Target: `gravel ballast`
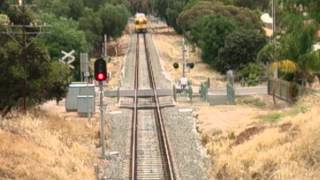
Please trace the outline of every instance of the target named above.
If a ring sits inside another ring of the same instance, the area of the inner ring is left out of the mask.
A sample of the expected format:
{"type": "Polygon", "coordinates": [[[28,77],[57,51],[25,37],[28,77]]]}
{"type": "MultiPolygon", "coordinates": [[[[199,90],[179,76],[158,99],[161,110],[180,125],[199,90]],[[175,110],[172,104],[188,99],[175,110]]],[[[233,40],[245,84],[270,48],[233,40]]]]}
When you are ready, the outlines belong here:
{"type": "MultiPolygon", "coordinates": [[[[207,172],[209,161],[205,152],[201,145],[201,140],[196,130],[195,121],[192,115],[192,110],[182,110],[178,108],[164,108],[162,111],[171,151],[175,170],[178,179],[183,180],[208,180],[207,172]]],[[[106,179],[128,179],[129,174],[130,152],[131,130],[131,121],[132,111],[130,110],[122,109],[116,112],[108,112],[109,119],[108,124],[110,130],[108,142],[108,152],[117,152],[120,154],[108,157],[108,165],[104,172],[106,179]]],[[[132,34],[127,56],[126,55],[124,66],[121,83],[121,89],[133,89],[134,77],[134,66],[136,42],[136,34],[132,34]]],[[[153,43],[152,35],[148,34],[146,36],[156,82],[157,84],[157,88],[170,89],[172,88],[172,83],[167,79],[166,79],[161,67],[160,60],[156,47],[153,43]]],[[[160,101],[165,101],[172,100],[172,97],[160,98],[160,101]]]]}

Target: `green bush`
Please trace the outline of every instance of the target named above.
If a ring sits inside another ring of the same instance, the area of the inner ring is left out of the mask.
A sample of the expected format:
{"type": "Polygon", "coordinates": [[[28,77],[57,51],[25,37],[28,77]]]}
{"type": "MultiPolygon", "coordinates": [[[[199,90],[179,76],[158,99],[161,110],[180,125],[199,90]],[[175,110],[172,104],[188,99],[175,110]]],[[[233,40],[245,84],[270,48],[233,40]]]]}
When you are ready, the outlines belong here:
{"type": "Polygon", "coordinates": [[[192,29],[191,33],[195,43],[202,49],[202,57],[204,61],[205,62],[209,64],[213,65],[215,60],[218,55],[218,50],[224,46],[224,40],[236,27],[234,22],[227,18],[222,16],[208,15],[210,16],[205,16],[195,23],[192,29]]]}
{"type": "Polygon", "coordinates": [[[237,70],[245,66],[249,63],[256,61],[257,55],[260,50],[266,43],[266,37],[262,34],[254,30],[250,29],[240,29],[232,32],[225,38],[224,45],[219,51],[215,64],[216,69],[221,72],[225,72],[230,69],[237,70]]]}
{"type": "Polygon", "coordinates": [[[249,63],[248,65],[243,68],[239,71],[239,76],[242,81],[245,85],[251,86],[255,86],[259,84],[261,81],[261,77],[263,74],[263,67],[259,64],[253,63],[249,63]]]}

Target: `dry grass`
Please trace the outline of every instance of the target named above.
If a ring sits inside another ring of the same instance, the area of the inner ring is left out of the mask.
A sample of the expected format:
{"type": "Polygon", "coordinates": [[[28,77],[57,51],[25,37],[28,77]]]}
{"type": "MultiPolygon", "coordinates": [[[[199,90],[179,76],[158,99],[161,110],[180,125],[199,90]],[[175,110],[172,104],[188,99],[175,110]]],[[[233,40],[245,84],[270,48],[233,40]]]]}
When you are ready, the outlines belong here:
{"type": "Polygon", "coordinates": [[[119,47],[118,51],[118,56],[113,56],[112,55],[111,60],[108,64],[108,71],[111,72],[111,76],[112,76],[108,83],[108,87],[111,88],[115,88],[119,86],[120,79],[121,75],[121,71],[123,64],[123,60],[125,57],[126,52],[127,54],[128,45],[130,40],[130,36],[128,34],[124,34],[118,41],[118,45],[119,47]]]}
{"type": "Polygon", "coordinates": [[[219,179],[224,179],[228,180],[237,179],[252,180],[250,179],[281,180],[295,179],[298,180],[308,180],[319,179],[320,175],[320,119],[319,115],[320,109],[320,97],[308,97],[301,101],[298,106],[294,107],[280,115],[282,117],[277,121],[272,123],[261,120],[260,123],[249,126],[230,137],[230,132],[226,132],[210,135],[204,135],[207,149],[212,156],[213,162],[212,175],[219,179]]]}
{"type": "MultiPolygon", "coordinates": [[[[181,78],[182,74],[182,63],[183,65],[182,56],[182,36],[175,33],[172,28],[165,29],[155,30],[155,34],[152,35],[160,54],[161,60],[161,64],[166,71],[166,74],[171,81],[176,82],[181,78]],[[172,65],[176,62],[180,64],[179,69],[174,69],[172,65]]],[[[189,52],[187,56],[188,62],[193,62],[195,65],[194,69],[191,70],[187,69],[187,76],[194,86],[199,86],[202,82],[206,82],[208,78],[211,78],[211,82],[213,86],[221,87],[221,86],[225,87],[225,82],[222,81],[223,77],[218,73],[214,71],[205,63],[201,62],[200,54],[199,50],[192,52],[192,47],[188,45],[189,52]]]]}
{"type": "Polygon", "coordinates": [[[79,121],[65,120],[60,117],[36,111],[38,113],[31,113],[25,116],[19,115],[9,119],[2,119],[0,122],[0,179],[62,179],[95,179],[93,164],[96,159],[94,142],[97,133],[96,128],[89,127],[85,121],[79,121]]]}

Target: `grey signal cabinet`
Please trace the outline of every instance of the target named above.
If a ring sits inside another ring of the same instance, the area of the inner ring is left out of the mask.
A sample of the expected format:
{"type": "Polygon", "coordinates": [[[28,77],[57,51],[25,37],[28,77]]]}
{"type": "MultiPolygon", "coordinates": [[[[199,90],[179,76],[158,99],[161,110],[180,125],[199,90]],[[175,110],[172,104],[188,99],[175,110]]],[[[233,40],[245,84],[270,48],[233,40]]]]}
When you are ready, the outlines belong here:
{"type": "Polygon", "coordinates": [[[80,117],[88,117],[89,115],[92,116],[92,115],[95,111],[95,101],[94,96],[78,96],[77,99],[77,110],[80,117]]]}
{"type": "Polygon", "coordinates": [[[88,84],[80,82],[74,82],[70,84],[68,88],[68,91],[65,103],[65,107],[67,112],[73,111],[77,111],[78,109],[78,96],[93,96],[93,102],[95,98],[95,88],[94,84],[88,84]]]}

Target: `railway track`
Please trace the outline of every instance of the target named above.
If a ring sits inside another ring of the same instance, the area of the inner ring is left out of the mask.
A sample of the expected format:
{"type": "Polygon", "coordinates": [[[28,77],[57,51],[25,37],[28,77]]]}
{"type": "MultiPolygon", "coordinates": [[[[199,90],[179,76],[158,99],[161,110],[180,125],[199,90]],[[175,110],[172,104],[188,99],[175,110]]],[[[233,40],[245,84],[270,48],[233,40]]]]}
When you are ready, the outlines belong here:
{"type": "Polygon", "coordinates": [[[151,180],[155,179],[174,180],[176,179],[167,135],[160,106],[160,101],[156,91],[157,87],[153,71],[152,63],[151,61],[145,34],[137,34],[137,39],[134,74],[134,85],[135,95],[133,101],[132,123],[131,142],[131,147],[130,170],[129,175],[131,180],[140,180],[146,179],[151,180]],[[139,88],[147,85],[154,91],[154,97],[150,98],[138,98],[137,95],[139,88]],[[156,108],[152,110],[138,110],[138,102],[150,102],[154,103],[156,108]]]}

